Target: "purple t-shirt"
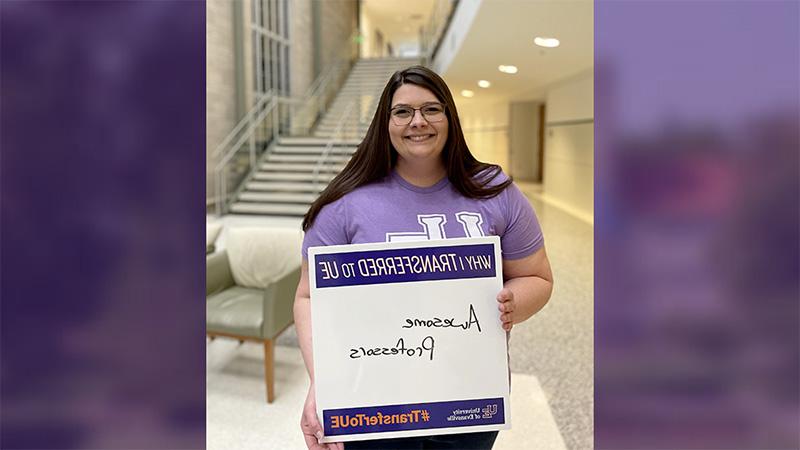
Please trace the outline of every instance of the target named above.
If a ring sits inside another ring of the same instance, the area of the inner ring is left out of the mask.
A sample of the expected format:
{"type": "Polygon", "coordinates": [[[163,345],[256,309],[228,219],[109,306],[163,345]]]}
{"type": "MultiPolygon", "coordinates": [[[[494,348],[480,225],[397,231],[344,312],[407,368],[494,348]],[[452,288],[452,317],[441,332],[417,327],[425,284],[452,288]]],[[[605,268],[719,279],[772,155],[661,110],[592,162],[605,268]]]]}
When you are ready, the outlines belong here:
{"type": "MultiPolygon", "coordinates": [[[[531,205],[514,183],[492,199],[472,199],[464,197],[454,188],[446,177],[431,187],[422,188],[412,185],[396,173],[392,173],[384,179],[360,187],[322,208],[311,227],[306,231],[302,248],[303,258],[308,259],[308,247],[363,243],[413,241],[498,235],[501,239],[502,259],[519,259],[530,255],[543,246],[543,237],[540,226],[531,205]]],[[[500,183],[508,178],[502,173],[493,182],[500,183]]]]}

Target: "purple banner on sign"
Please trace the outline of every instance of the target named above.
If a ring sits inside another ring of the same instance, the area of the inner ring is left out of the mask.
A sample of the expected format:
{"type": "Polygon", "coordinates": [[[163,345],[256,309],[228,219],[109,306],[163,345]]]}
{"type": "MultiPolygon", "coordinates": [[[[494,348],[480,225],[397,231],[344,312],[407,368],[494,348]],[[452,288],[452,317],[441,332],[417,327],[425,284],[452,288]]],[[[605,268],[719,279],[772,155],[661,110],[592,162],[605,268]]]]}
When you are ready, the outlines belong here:
{"type": "Polygon", "coordinates": [[[370,433],[487,425],[496,425],[505,423],[503,398],[489,398],[440,402],[337,409],[323,411],[324,433],[327,436],[348,435],[370,433]]]}
{"type": "Polygon", "coordinates": [[[367,251],[315,255],[313,259],[317,288],[439,280],[479,278],[495,276],[495,263],[494,248],[492,244],[473,244],[458,246],[428,247],[367,251]]]}

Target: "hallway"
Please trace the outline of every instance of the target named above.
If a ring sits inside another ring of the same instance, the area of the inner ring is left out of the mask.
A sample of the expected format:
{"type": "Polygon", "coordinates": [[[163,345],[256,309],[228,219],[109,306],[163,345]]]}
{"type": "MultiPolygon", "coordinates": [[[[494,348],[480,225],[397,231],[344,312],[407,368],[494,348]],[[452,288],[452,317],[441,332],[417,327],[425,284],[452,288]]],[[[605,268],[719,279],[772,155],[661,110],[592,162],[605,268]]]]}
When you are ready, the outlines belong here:
{"type": "Polygon", "coordinates": [[[556,421],[568,448],[573,449],[592,449],[593,417],[593,337],[594,333],[593,252],[593,226],[540,199],[538,186],[518,182],[519,187],[532,203],[543,230],[547,250],[554,276],[554,291],[548,305],[539,313],[528,321],[514,327],[510,342],[511,372],[536,375],[546,393],[556,421]]]}

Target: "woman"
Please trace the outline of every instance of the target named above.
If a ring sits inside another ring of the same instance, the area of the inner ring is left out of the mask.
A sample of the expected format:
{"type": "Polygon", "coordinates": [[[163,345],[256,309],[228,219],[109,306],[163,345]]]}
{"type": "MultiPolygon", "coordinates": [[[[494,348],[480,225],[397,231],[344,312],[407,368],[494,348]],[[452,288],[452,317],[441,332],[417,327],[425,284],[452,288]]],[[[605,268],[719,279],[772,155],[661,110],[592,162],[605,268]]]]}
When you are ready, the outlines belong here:
{"type": "MultiPolygon", "coordinates": [[[[304,219],[303,266],[294,306],[295,321],[301,349],[311,381],[300,425],[309,449],[344,449],[343,443],[321,445],[316,441],[322,434],[315,406],[307,251],[312,246],[500,235],[503,260],[504,287],[497,296],[502,328],[509,332],[514,324],[528,319],[546,304],[552,291],[552,275],[538,222],[528,201],[497,166],[477,161],[467,148],[451,93],[441,78],[426,67],[416,66],[394,73],[383,92],[367,135],[348,164],[313,204],[304,219]]],[[[498,432],[488,432],[401,439],[377,440],[347,443],[345,448],[418,448],[488,449],[492,446],[498,432]]]]}

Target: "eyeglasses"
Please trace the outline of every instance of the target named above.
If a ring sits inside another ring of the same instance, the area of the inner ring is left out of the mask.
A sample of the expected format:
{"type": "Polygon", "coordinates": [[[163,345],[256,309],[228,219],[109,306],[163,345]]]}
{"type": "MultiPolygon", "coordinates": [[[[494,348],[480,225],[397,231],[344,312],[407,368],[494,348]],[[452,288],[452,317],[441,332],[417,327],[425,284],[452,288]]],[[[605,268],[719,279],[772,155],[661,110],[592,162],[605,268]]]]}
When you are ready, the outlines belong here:
{"type": "Polygon", "coordinates": [[[445,110],[445,105],[437,103],[428,103],[419,108],[413,108],[405,105],[395,107],[390,110],[390,116],[393,123],[398,126],[405,126],[411,123],[416,111],[420,111],[425,120],[431,123],[440,122],[446,117],[445,110]]]}

